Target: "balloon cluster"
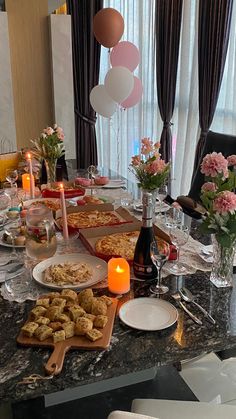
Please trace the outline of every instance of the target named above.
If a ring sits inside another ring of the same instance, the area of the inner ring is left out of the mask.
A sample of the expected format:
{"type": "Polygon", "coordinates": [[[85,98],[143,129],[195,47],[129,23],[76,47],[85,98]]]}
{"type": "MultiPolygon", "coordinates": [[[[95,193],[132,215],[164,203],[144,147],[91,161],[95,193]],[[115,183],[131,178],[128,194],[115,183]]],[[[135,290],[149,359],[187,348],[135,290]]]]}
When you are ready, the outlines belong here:
{"type": "Polygon", "coordinates": [[[140,54],[138,49],[133,43],[126,41],[119,42],[124,32],[124,22],[123,18],[119,12],[112,8],[103,8],[95,15],[93,24],[94,34],[98,42],[105,47],[112,48],[110,55],[110,62],[112,67],[107,73],[103,84],[98,85],[93,88],[90,93],[90,102],[94,110],[99,114],[105,117],[110,118],[115,112],[117,108],[117,104],[125,109],[133,107],[140,101],[143,90],[142,82],[132,73],[138,65],[140,61],[140,54]]]}

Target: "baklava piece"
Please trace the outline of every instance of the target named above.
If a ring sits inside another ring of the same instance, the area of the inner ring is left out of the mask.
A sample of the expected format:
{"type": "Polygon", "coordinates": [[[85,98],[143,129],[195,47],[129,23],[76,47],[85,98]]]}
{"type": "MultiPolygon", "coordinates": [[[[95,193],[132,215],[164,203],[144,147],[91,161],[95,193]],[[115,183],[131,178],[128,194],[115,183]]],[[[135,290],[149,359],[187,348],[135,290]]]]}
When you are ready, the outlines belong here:
{"type": "Polygon", "coordinates": [[[66,338],[70,338],[74,336],[75,332],[75,323],[71,321],[70,322],[64,323],[63,322],[62,327],[65,332],[65,334],[66,338]]]}
{"type": "Polygon", "coordinates": [[[88,299],[89,298],[93,297],[93,293],[92,289],[87,289],[83,290],[79,293],[78,298],[79,303],[81,303],[83,301],[88,299]]]}
{"type": "Polygon", "coordinates": [[[52,292],[46,296],[49,298],[50,298],[51,302],[54,298],[60,298],[60,293],[58,292],[52,292]]]}
{"type": "Polygon", "coordinates": [[[86,337],[93,342],[101,338],[102,338],[103,335],[102,334],[99,330],[95,329],[93,329],[91,330],[86,333],[86,337]]]}
{"type": "Polygon", "coordinates": [[[93,322],[90,320],[84,317],[80,317],[77,321],[75,325],[75,335],[84,335],[88,332],[93,329],[93,322]]]}
{"type": "Polygon", "coordinates": [[[104,295],[100,297],[99,296],[98,300],[107,303],[105,304],[109,307],[113,302],[112,298],[109,297],[105,295],[104,295]]]}
{"type": "Polygon", "coordinates": [[[57,322],[50,322],[48,325],[49,327],[53,329],[53,331],[57,331],[62,329],[62,325],[61,322],[55,321],[57,322]]]}
{"type": "Polygon", "coordinates": [[[62,298],[57,297],[53,299],[51,303],[51,306],[57,306],[61,308],[63,312],[63,310],[66,304],[66,300],[62,298]]]}
{"type": "Polygon", "coordinates": [[[75,302],[77,299],[77,293],[75,291],[68,289],[63,289],[61,292],[61,297],[65,299],[67,301],[71,301],[75,302]]]}
{"type": "Polygon", "coordinates": [[[58,306],[50,306],[47,310],[45,316],[49,318],[51,321],[55,321],[61,314],[63,310],[62,307],[58,306]]]}
{"type": "Polygon", "coordinates": [[[53,332],[52,328],[51,328],[46,325],[42,325],[38,327],[35,332],[35,336],[41,341],[43,341],[48,338],[52,336],[52,332],[53,332]]]}
{"type": "Polygon", "coordinates": [[[69,315],[70,313],[71,321],[72,319],[75,323],[76,322],[78,318],[83,316],[85,313],[84,309],[82,307],[76,306],[78,307],[72,307],[68,309],[69,315]]]}
{"type": "Polygon", "coordinates": [[[96,317],[95,315],[87,313],[86,313],[82,316],[85,318],[87,318],[93,322],[94,322],[94,321],[96,317]]]}
{"type": "Polygon", "coordinates": [[[50,299],[48,298],[41,298],[36,301],[36,306],[41,306],[47,308],[49,307],[50,303],[50,299]]]}
{"type": "Polygon", "coordinates": [[[108,321],[108,317],[103,315],[97,315],[95,319],[93,325],[94,323],[94,327],[100,328],[104,328],[106,325],[108,321]]]}
{"type": "Polygon", "coordinates": [[[95,298],[93,297],[88,297],[84,299],[83,299],[80,304],[81,306],[86,312],[91,314],[92,305],[95,300],[95,298]]]}
{"type": "Polygon", "coordinates": [[[107,311],[107,304],[102,301],[100,301],[96,299],[96,300],[92,302],[92,304],[91,313],[97,316],[98,315],[106,315],[107,311]]]}
{"type": "Polygon", "coordinates": [[[47,311],[48,310],[44,307],[40,306],[36,306],[36,307],[32,309],[30,313],[30,317],[34,319],[34,320],[39,317],[44,316],[47,311]]]}
{"type": "Polygon", "coordinates": [[[21,330],[25,336],[30,337],[32,337],[39,326],[38,323],[34,322],[29,322],[25,324],[21,329],[21,330]]]}
{"type": "Polygon", "coordinates": [[[42,324],[47,325],[50,323],[50,319],[46,317],[41,316],[37,318],[36,317],[35,322],[39,324],[37,325],[44,325],[42,324]]]}
{"type": "Polygon", "coordinates": [[[64,330],[60,330],[53,333],[53,342],[56,343],[62,341],[64,341],[66,336],[65,337],[65,332],[64,330]]]}
{"type": "Polygon", "coordinates": [[[69,322],[71,320],[69,316],[66,314],[62,313],[61,315],[60,313],[60,317],[59,315],[56,320],[62,323],[69,322]]]}

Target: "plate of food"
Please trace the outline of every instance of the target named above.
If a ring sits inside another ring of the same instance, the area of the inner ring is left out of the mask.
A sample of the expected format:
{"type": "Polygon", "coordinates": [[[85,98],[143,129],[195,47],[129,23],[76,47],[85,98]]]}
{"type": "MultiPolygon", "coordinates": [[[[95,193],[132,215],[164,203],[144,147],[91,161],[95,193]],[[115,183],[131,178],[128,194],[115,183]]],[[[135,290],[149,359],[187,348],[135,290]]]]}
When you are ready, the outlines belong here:
{"type": "Polygon", "coordinates": [[[74,254],[60,255],[44,260],[36,265],[33,270],[33,277],[39,284],[49,288],[60,290],[65,288],[78,289],[83,289],[91,286],[105,279],[107,275],[107,263],[103,260],[97,257],[86,254],[74,254]]]}
{"type": "Polygon", "coordinates": [[[86,204],[94,205],[98,205],[106,203],[112,203],[116,200],[113,198],[108,196],[92,195],[86,195],[81,198],[73,198],[68,202],[75,204],[79,206],[82,205],[88,205],[86,204]]]}
{"type": "Polygon", "coordinates": [[[117,189],[125,187],[126,183],[126,181],[121,179],[117,179],[115,180],[109,180],[109,182],[105,185],[102,186],[103,189],[117,189]]]}
{"type": "MultiPolygon", "coordinates": [[[[20,226],[15,238],[15,248],[24,248],[25,246],[26,237],[25,236],[25,228],[22,226],[20,226]]],[[[13,247],[12,236],[7,231],[4,231],[0,232],[0,245],[6,247],[12,248],[13,247]]]]}
{"type": "MultiPolygon", "coordinates": [[[[26,209],[31,206],[34,206],[43,205],[49,208],[50,210],[55,211],[59,210],[61,205],[60,204],[60,199],[58,198],[37,198],[35,199],[31,199],[24,202],[24,208],[26,208],[26,209]]],[[[69,206],[69,204],[70,203],[66,202],[66,206],[69,206]]]]}
{"type": "MultiPolygon", "coordinates": [[[[85,189],[76,185],[72,182],[63,182],[64,192],[66,200],[67,199],[75,197],[84,195],[85,193],[85,189]]],[[[43,199],[44,198],[60,198],[60,186],[62,182],[60,182],[52,184],[52,187],[47,187],[47,185],[42,186],[42,191],[41,191],[43,199]]]]}

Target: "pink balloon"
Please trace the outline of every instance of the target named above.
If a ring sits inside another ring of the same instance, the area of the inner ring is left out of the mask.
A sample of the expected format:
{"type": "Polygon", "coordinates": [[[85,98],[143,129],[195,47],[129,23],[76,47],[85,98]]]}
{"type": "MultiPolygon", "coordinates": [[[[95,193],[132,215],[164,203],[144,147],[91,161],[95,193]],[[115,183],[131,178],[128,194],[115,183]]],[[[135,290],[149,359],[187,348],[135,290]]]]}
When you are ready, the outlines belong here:
{"type": "Polygon", "coordinates": [[[129,108],[135,106],[140,100],[143,92],[143,88],[141,80],[134,76],[134,85],[133,89],[131,93],[121,104],[122,107],[125,108],[129,108]]]}
{"type": "Polygon", "coordinates": [[[110,54],[110,60],[112,67],[120,66],[128,68],[132,73],[134,70],[138,65],[140,61],[140,54],[138,49],[133,43],[126,41],[122,41],[117,44],[112,50],[110,54]]]}

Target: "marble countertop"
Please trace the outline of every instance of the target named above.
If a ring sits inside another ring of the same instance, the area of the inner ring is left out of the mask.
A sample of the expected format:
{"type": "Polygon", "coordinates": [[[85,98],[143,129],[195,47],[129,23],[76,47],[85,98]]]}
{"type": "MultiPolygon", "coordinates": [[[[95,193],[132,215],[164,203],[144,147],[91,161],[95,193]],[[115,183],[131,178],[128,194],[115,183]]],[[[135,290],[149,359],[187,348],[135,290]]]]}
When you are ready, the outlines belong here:
{"type": "MultiPolygon", "coordinates": [[[[181,285],[185,285],[196,295],[198,300],[211,314],[216,320],[215,326],[204,319],[199,311],[192,306],[191,310],[203,320],[203,325],[199,326],[179,309],[179,318],[177,323],[170,328],[159,332],[145,332],[133,330],[125,326],[116,317],[110,346],[108,350],[98,351],[81,351],[75,350],[67,353],[61,374],[48,381],[39,382],[35,385],[29,386],[18,384],[23,378],[35,373],[44,375],[44,365],[50,355],[50,349],[36,348],[25,348],[16,345],[16,338],[20,328],[26,319],[33,302],[27,302],[20,304],[7,301],[0,299],[0,398],[1,402],[26,400],[50,393],[88,384],[153,367],[170,364],[199,355],[204,352],[217,351],[236,346],[236,279],[234,288],[217,289],[209,281],[209,273],[198,272],[194,275],[182,277],[169,277],[164,280],[169,285],[171,294],[181,285]]],[[[147,295],[148,293],[142,283],[134,281],[133,288],[135,296],[147,295]]],[[[170,295],[163,297],[173,304],[176,304],[170,295]]],[[[129,294],[122,301],[129,299],[129,294]]]]}

